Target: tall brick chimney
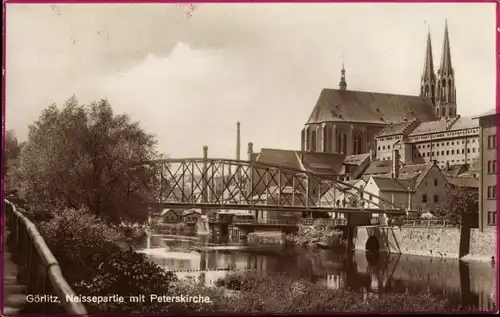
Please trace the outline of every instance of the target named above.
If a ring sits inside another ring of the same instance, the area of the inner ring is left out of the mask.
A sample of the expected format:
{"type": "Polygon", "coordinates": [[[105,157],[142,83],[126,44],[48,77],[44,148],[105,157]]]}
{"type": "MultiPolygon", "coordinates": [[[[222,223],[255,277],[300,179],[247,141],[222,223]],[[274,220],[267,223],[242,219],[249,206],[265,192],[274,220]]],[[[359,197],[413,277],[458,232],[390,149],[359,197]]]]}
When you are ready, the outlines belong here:
{"type": "Polygon", "coordinates": [[[400,163],[400,159],[399,150],[395,149],[392,152],[392,167],[391,174],[392,178],[399,178],[400,163]]]}
{"type": "Polygon", "coordinates": [[[236,145],[236,160],[240,160],[241,151],[241,147],[240,142],[241,141],[240,137],[240,122],[237,122],[237,128],[236,145]]]}

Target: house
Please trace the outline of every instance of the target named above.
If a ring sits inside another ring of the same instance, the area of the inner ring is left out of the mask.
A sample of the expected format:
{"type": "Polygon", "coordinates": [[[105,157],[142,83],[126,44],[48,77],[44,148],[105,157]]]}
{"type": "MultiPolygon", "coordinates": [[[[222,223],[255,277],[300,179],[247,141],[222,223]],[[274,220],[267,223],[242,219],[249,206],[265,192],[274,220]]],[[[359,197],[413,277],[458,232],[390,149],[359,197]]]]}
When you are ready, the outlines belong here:
{"type": "Polygon", "coordinates": [[[188,210],[185,210],[181,216],[184,223],[191,225],[196,224],[199,220],[202,214],[200,210],[196,209],[192,209],[188,210]]]}
{"type": "Polygon", "coordinates": [[[182,220],[181,218],[182,212],[174,210],[175,209],[164,209],[161,213],[159,217],[159,222],[162,223],[178,223],[182,220]]]}
{"type": "Polygon", "coordinates": [[[373,159],[376,151],[371,150],[370,153],[367,153],[355,155],[350,155],[346,156],[343,162],[343,167],[340,173],[343,177],[344,180],[348,180],[359,179],[370,163],[373,159]]]}
{"type": "MultiPolygon", "coordinates": [[[[375,206],[367,202],[361,203],[363,199],[371,200],[373,199],[372,195],[366,194],[357,189],[364,190],[367,182],[364,178],[346,181],[336,184],[336,186],[329,189],[322,195],[320,202],[321,206],[331,206],[332,208],[341,207],[351,207],[362,206],[365,208],[376,208],[375,206]]],[[[332,212],[328,214],[333,218],[344,218],[345,214],[339,214],[332,212]]]]}
{"type": "MultiPolygon", "coordinates": [[[[373,194],[381,198],[394,206],[415,211],[428,212],[435,210],[443,201],[446,194],[446,190],[449,185],[447,178],[445,177],[436,163],[413,164],[400,167],[398,162],[400,162],[398,150],[393,150],[392,160],[387,162],[396,163],[391,165],[389,173],[383,174],[382,172],[388,170],[385,168],[378,173],[371,175],[365,187],[365,191],[373,194]]],[[[384,202],[380,202],[378,198],[374,198],[374,202],[384,206],[384,202]]]]}

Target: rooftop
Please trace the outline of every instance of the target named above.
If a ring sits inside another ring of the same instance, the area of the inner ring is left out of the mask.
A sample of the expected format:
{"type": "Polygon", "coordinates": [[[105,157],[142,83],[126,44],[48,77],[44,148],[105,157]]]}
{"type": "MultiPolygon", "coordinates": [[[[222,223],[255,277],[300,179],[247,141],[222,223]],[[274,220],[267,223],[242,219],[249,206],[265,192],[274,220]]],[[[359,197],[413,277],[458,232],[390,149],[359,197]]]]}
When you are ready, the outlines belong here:
{"type": "Polygon", "coordinates": [[[479,115],[475,116],[474,117],[474,118],[478,118],[490,116],[497,115],[499,114],[496,109],[492,109],[488,111],[479,115]]]}
{"type": "Polygon", "coordinates": [[[408,192],[409,189],[412,190],[415,188],[415,180],[411,179],[394,178],[379,176],[373,176],[372,178],[381,191],[400,192],[408,192]]]}
{"type": "Polygon", "coordinates": [[[477,178],[469,177],[446,177],[447,181],[451,184],[457,187],[474,188],[479,188],[479,181],[477,178]]]}
{"type": "Polygon", "coordinates": [[[323,89],[311,114],[306,124],[318,123],[332,121],[362,122],[371,123],[386,124],[398,122],[403,122],[405,119],[410,121],[414,118],[418,118],[423,121],[431,121],[437,119],[431,102],[419,96],[414,96],[358,91],[331,89],[323,89]]]}
{"type": "Polygon", "coordinates": [[[363,153],[365,154],[349,155],[344,158],[343,164],[348,165],[353,165],[358,166],[362,163],[368,158],[370,157],[370,153],[363,153]]]}

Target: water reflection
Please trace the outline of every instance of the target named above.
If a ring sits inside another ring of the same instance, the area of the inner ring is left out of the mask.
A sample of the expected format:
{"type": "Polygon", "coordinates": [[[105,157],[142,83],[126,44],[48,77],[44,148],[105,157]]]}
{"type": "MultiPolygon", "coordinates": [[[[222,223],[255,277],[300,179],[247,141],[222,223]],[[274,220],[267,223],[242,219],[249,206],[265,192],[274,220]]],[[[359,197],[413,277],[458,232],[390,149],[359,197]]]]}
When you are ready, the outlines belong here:
{"type": "MultiPolygon", "coordinates": [[[[454,305],[473,307],[483,310],[493,310],[493,298],[495,283],[495,269],[485,263],[464,263],[457,260],[401,255],[384,255],[354,252],[342,253],[325,250],[317,251],[281,247],[238,250],[210,250],[209,242],[185,242],[181,243],[152,238],[152,247],[160,251],[150,255],[153,260],[167,270],[212,270],[226,268],[241,270],[251,270],[285,272],[290,276],[297,278],[306,278],[334,289],[350,289],[363,294],[367,297],[389,292],[402,293],[431,293],[448,298],[454,305]],[[209,246],[200,252],[188,252],[195,245],[209,246]],[[185,245],[182,257],[178,251],[172,252],[173,247],[179,248],[179,245],[185,245]]],[[[220,271],[207,271],[205,275],[206,284],[212,284],[218,278],[223,276],[228,272],[220,271]]],[[[197,279],[201,273],[182,273],[180,277],[191,276],[197,279]]]]}

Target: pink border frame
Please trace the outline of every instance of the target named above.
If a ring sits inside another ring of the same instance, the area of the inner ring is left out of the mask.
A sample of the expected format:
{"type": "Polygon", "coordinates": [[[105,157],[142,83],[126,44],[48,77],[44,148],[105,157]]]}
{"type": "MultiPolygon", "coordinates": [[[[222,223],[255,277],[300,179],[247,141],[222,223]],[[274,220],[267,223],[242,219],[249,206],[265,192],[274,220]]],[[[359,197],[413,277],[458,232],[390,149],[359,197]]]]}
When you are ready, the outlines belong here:
{"type": "MultiPolygon", "coordinates": [[[[314,0],[310,1],[296,0],[281,1],[275,0],[264,1],[238,0],[231,1],[217,0],[208,1],[198,0],[188,2],[180,1],[150,0],[139,1],[129,0],[70,0],[66,1],[62,0],[56,0],[52,1],[44,0],[4,0],[2,8],[2,71],[2,148],[1,156],[2,160],[1,190],[0,192],[2,203],[5,196],[5,188],[4,184],[5,166],[3,163],[3,159],[5,151],[5,115],[6,105],[5,100],[7,72],[6,71],[6,10],[7,4],[64,4],[79,3],[83,4],[100,3],[126,3],[130,4],[153,3],[423,3],[496,3],[496,52],[497,62],[496,66],[497,70],[496,99],[496,112],[500,114],[500,0],[428,0],[424,1],[420,0],[332,0],[314,0]]],[[[3,268],[4,264],[3,240],[4,238],[3,231],[0,235],[0,278],[3,286],[4,272],[3,268]]],[[[500,213],[498,208],[500,201],[500,187],[498,186],[500,179],[500,173],[497,173],[497,220],[500,213]]],[[[497,274],[496,281],[496,302],[498,307],[500,304],[500,294],[499,290],[500,284],[499,276],[497,274]]],[[[498,248],[500,241],[500,233],[498,230],[499,225],[497,222],[497,244],[496,261],[500,260],[500,248],[498,248]]],[[[4,228],[4,220],[3,213],[0,213],[0,228],[4,228]]],[[[381,313],[360,313],[340,313],[352,315],[365,314],[379,315],[381,313]]],[[[0,307],[3,307],[4,301],[3,296],[0,296],[0,307]]],[[[307,315],[326,315],[323,313],[307,313],[307,315]]],[[[500,127],[497,121],[497,135],[500,135],[500,127]]],[[[497,161],[500,157],[500,152],[497,150],[497,161]]],[[[427,312],[430,314],[436,314],[440,312],[427,312]]],[[[235,316],[239,316],[242,314],[231,314],[235,316]]],[[[0,210],[4,209],[3,202],[0,210]]],[[[384,312],[384,314],[396,314],[384,312]]]]}

